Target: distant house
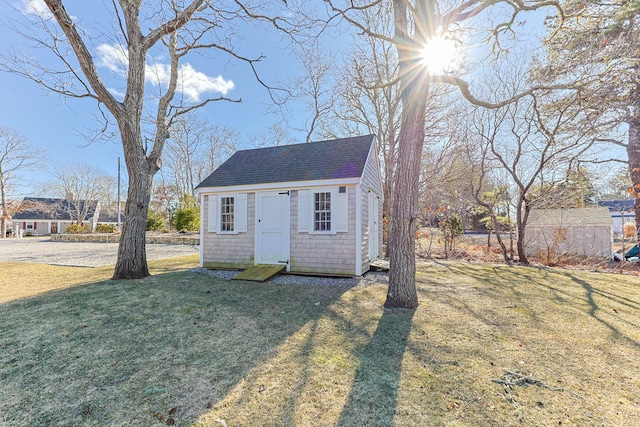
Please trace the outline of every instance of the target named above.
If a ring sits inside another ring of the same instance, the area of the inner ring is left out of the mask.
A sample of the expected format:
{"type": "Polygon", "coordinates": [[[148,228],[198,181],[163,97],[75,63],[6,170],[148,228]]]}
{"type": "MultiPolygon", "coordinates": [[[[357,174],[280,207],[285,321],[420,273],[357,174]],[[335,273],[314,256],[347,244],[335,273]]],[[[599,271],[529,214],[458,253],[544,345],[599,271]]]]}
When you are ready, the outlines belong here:
{"type": "Polygon", "coordinates": [[[101,209],[97,221],[97,225],[112,225],[117,226],[122,224],[124,220],[124,217],[122,213],[120,213],[120,221],[118,221],[118,213],[108,212],[101,209]]]}
{"type": "Polygon", "coordinates": [[[613,232],[615,237],[623,237],[624,233],[624,224],[629,223],[635,224],[635,218],[634,199],[625,199],[623,200],[614,200],[598,201],[598,206],[608,208],[613,221],[613,232]]]}
{"type": "MultiPolygon", "coordinates": [[[[74,203],[65,199],[25,197],[22,202],[19,210],[13,217],[13,230],[16,235],[21,229],[24,236],[35,235],[46,235],[59,233],[63,233],[67,227],[76,221],[74,213],[78,211],[74,203]]],[[[88,226],[92,232],[97,224],[100,207],[98,201],[89,201],[81,203],[88,203],[88,206],[81,205],[79,210],[88,212],[85,219],[80,225],[88,226]]]]}
{"type": "Polygon", "coordinates": [[[196,187],[201,201],[201,265],[208,268],[247,268],[257,264],[284,264],[289,272],[358,276],[369,270],[370,262],[378,258],[382,242],[382,184],[374,135],[239,151],[237,152],[196,187]]]}
{"type": "Polygon", "coordinates": [[[610,258],[613,254],[613,222],[608,209],[603,207],[596,208],[540,209],[531,209],[527,226],[527,238],[525,244],[525,250],[528,255],[544,256],[565,254],[583,257],[598,257],[610,258]]]}

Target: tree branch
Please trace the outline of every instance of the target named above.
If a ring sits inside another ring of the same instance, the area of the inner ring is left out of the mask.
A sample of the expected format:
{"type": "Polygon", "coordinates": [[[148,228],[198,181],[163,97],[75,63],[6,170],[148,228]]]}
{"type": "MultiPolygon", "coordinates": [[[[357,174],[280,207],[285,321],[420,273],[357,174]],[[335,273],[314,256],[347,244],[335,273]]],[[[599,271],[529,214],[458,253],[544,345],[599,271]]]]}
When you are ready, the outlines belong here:
{"type": "Polygon", "coordinates": [[[122,111],[123,107],[121,103],[116,100],[106,88],[104,84],[100,78],[91,55],[87,48],[74,23],[62,4],[61,0],[43,0],[51,12],[65,34],[72,48],[76,54],[80,65],[89,83],[96,94],[98,99],[102,102],[112,111],[122,111]]]}

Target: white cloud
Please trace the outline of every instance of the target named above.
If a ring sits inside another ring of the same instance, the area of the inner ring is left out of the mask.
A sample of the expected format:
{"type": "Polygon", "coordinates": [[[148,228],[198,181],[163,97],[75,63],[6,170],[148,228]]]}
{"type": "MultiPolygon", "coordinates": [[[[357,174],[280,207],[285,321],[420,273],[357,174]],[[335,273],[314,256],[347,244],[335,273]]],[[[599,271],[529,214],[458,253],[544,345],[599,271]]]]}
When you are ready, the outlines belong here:
{"type": "Polygon", "coordinates": [[[168,83],[169,79],[170,68],[168,64],[164,64],[157,62],[156,63],[148,64],[146,66],[145,74],[147,82],[149,82],[155,85],[165,85],[168,83]]]}
{"type": "Polygon", "coordinates": [[[225,80],[222,76],[212,77],[208,76],[203,73],[196,71],[190,64],[186,63],[180,67],[179,78],[180,76],[181,88],[182,92],[188,97],[197,102],[200,98],[201,94],[209,92],[216,92],[225,95],[236,86],[232,80],[225,80]]]}
{"type": "MultiPolygon", "coordinates": [[[[201,72],[195,70],[191,64],[187,63],[180,66],[179,71],[179,78],[177,90],[181,92],[190,100],[194,102],[199,102],[203,94],[208,93],[218,93],[225,95],[236,86],[232,80],[226,80],[221,76],[211,77],[201,72]]],[[[127,52],[123,45],[111,45],[103,44],[97,47],[98,54],[97,65],[106,68],[115,73],[121,74],[125,74],[128,64],[127,52]]],[[[145,73],[147,82],[156,85],[165,86],[168,84],[170,76],[170,68],[169,64],[159,62],[155,62],[146,65],[145,73]]]]}
{"type": "Polygon", "coordinates": [[[115,73],[125,74],[128,66],[128,57],[126,49],[121,45],[114,45],[102,44],[97,47],[98,58],[97,61],[97,66],[106,68],[115,73]]]}
{"type": "Polygon", "coordinates": [[[36,16],[43,19],[49,19],[53,16],[43,0],[22,0],[17,7],[23,14],[36,16]]]}
{"type": "MultiPolygon", "coordinates": [[[[225,95],[236,86],[232,80],[226,80],[221,76],[211,77],[201,72],[195,70],[191,64],[187,63],[180,66],[179,70],[178,85],[177,90],[183,93],[189,99],[194,102],[200,101],[201,97],[204,93],[218,93],[225,95]]],[[[161,63],[148,64],[146,72],[148,82],[158,85],[164,85],[168,84],[170,76],[170,65],[161,63]]]]}

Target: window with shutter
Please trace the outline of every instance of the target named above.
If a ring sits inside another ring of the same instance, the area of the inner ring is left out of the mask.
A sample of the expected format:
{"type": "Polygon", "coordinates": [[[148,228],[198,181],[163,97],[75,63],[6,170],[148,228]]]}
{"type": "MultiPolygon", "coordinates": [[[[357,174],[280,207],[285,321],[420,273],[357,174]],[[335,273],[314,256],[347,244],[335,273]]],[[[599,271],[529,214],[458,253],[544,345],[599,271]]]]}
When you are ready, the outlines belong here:
{"type": "Polygon", "coordinates": [[[348,232],[348,192],[345,186],[336,187],[322,188],[310,190],[298,190],[298,231],[303,232],[323,234],[333,234],[337,233],[348,232]]]}
{"type": "Polygon", "coordinates": [[[212,233],[233,234],[247,232],[247,193],[239,194],[209,195],[208,224],[207,230],[212,233]]]}

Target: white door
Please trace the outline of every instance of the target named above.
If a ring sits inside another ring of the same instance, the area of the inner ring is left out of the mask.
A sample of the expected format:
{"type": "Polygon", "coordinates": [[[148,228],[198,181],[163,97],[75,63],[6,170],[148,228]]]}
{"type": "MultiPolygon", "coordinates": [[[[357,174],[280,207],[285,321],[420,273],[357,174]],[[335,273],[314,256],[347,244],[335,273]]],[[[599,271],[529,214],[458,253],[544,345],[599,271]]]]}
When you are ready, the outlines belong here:
{"type": "Polygon", "coordinates": [[[375,194],[370,192],[368,196],[368,227],[369,233],[368,237],[369,245],[369,260],[372,261],[378,259],[379,255],[379,220],[378,222],[379,198],[375,194]]]}
{"type": "Polygon", "coordinates": [[[286,264],[288,272],[289,270],[290,240],[290,200],[288,191],[281,192],[265,192],[257,193],[256,204],[256,252],[255,256],[257,264],[286,264]]]}

